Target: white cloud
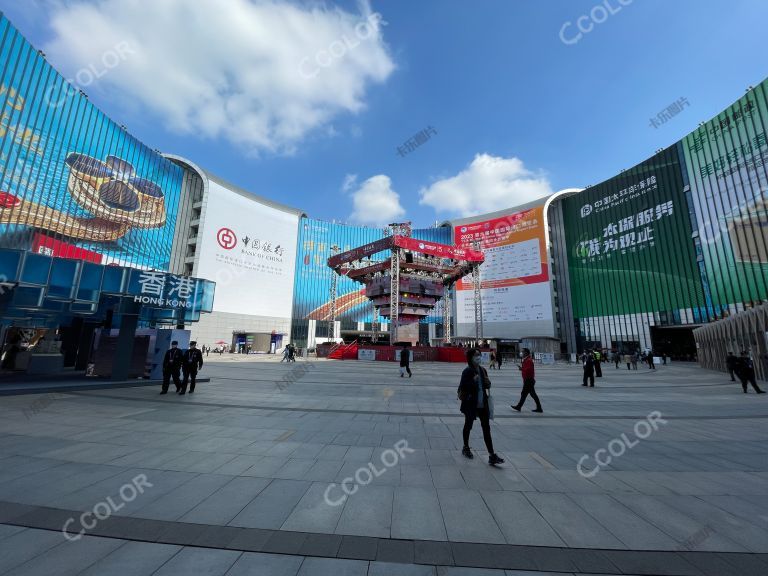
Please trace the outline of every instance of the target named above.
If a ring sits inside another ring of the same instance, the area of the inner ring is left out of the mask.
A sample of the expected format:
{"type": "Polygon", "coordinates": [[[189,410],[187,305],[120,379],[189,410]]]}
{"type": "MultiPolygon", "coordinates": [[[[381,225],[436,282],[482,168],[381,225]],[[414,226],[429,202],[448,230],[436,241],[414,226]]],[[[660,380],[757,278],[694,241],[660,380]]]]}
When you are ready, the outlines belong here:
{"type": "Polygon", "coordinates": [[[346,174],[342,186],[342,191],[346,192],[350,190],[354,187],[357,182],[357,178],[358,178],[357,174],[346,174]]]}
{"type": "Polygon", "coordinates": [[[431,206],[439,213],[444,212],[465,217],[512,207],[534,200],[553,193],[548,180],[542,175],[535,174],[526,169],[521,159],[496,157],[486,154],[477,154],[469,166],[455,176],[440,180],[420,190],[420,204],[431,206]]]}
{"type": "Polygon", "coordinates": [[[400,196],[392,189],[390,178],[384,175],[376,175],[363,182],[357,190],[352,193],[353,203],[353,212],[350,217],[352,221],[362,224],[382,226],[402,218],[406,213],[400,202],[400,196]]]}
{"type": "Polygon", "coordinates": [[[44,47],[50,61],[71,78],[82,68],[94,64],[98,70],[103,54],[125,41],[134,52],[98,80],[94,88],[136,103],[140,111],[147,111],[176,133],[227,140],[251,153],[263,152],[291,153],[310,132],[329,128],[331,120],[339,114],[360,112],[365,106],[364,95],[370,84],[384,82],[395,69],[383,39],[384,22],[365,0],[361,1],[358,14],[316,3],[300,4],[291,0],[165,0],[138,2],[134,0],[76,0],[61,3],[38,0],[49,15],[53,37],[44,47]]]}

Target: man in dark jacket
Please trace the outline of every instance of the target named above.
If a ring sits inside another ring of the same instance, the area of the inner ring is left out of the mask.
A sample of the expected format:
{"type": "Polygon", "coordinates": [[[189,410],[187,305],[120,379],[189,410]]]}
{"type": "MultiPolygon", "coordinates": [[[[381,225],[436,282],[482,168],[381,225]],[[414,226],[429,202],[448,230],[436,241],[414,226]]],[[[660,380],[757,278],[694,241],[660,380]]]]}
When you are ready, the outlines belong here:
{"type": "Polygon", "coordinates": [[[400,377],[404,377],[405,372],[408,372],[409,378],[413,376],[409,366],[410,360],[410,352],[407,346],[405,344],[401,350],[400,357],[400,377]]]}
{"type": "Polygon", "coordinates": [[[473,455],[469,446],[469,436],[475,419],[480,418],[485,444],[489,454],[489,464],[494,465],[505,462],[494,451],[490,428],[490,418],[488,390],[491,384],[486,371],[480,364],[481,358],[481,352],[477,349],[469,349],[467,353],[468,367],[463,370],[457,394],[461,403],[460,411],[465,415],[465,422],[463,430],[463,439],[464,445],[461,453],[466,457],[472,459],[473,455]]]}
{"type": "Polygon", "coordinates": [[[178,348],[178,341],[172,341],[170,349],[166,351],[163,362],[163,381],[161,394],[166,394],[172,377],[178,393],[181,389],[180,372],[182,364],[183,356],[182,352],[178,348]]]}
{"type": "Polygon", "coordinates": [[[730,351],[729,351],[726,358],[726,368],[730,375],[731,381],[734,382],[736,381],[734,375],[735,370],[737,363],[737,357],[730,351]]]}
{"type": "Polygon", "coordinates": [[[534,377],[536,372],[529,348],[523,348],[522,352],[523,356],[522,364],[518,368],[522,371],[523,387],[520,399],[517,405],[510,406],[519,413],[528,395],[534,400],[536,407],[532,412],[542,413],[543,411],[538,397],[534,388],[536,382],[534,377]]]}
{"type": "Polygon", "coordinates": [[[188,381],[190,383],[189,393],[194,393],[196,382],[196,378],[198,371],[203,367],[203,357],[201,351],[196,348],[196,342],[191,340],[189,349],[184,352],[182,364],[183,378],[182,386],[179,395],[185,395],[188,381]]]}
{"type": "Polygon", "coordinates": [[[590,387],[594,387],[595,378],[594,373],[594,366],[595,362],[594,357],[591,350],[589,350],[584,354],[583,361],[583,382],[582,386],[588,386],[588,380],[590,387]]]}
{"type": "Polygon", "coordinates": [[[753,362],[746,351],[741,351],[741,357],[737,360],[736,369],[736,373],[742,384],[743,391],[746,395],[748,391],[747,383],[751,384],[757,394],[766,393],[761,390],[757,384],[753,362]]]}

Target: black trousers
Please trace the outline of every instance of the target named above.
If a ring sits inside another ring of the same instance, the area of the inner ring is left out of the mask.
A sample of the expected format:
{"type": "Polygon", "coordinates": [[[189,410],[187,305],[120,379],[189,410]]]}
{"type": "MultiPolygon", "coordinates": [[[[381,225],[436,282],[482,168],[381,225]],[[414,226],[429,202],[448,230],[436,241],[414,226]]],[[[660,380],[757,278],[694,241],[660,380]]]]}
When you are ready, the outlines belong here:
{"type": "Polygon", "coordinates": [[[588,385],[588,380],[590,386],[594,387],[595,378],[594,373],[594,371],[584,371],[583,380],[583,385],[586,386],[588,385]]]}
{"type": "MultiPolygon", "coordinates": [[[[489,411],[486,405],[485,407],[477,409],[477,416],[480,420],[484,441],[489,454],[494,454],[493,444],[490,429],[489,411]]],[[[469,438],[473,425],[474,419],[469,417],[468,415],[465,415],[465,422],[463,430],[463,439],[465,447],[469,446],[469,438]]]]}
{"type": "Polygon", "coordinates": [[[400,367],[402,371],[403,367],[407,373],[408,373],[409,377],[413,374],[412,373],[408,364],[405,365],[403,366],[402,364],[400,367]]]}
{"type": "Polygon", "coordinates": [[[536,410],[541,410],[541,406],[540,401],[535,391],[535,381],[529,379],[524,382],[522,391],[520,399],[516,406],[521,409],[529,394],[534,401],[536,405],[536,410]]]}
{"type": "Polygon", "coordinates": [[[187,385],[189,381],[190,387],[190,392],[194,392],[196,383],[197,370],[187,369],[183,369],[183,379],[181,387],[181,391],[185,393],[187,389],[187,385]]]}
{"type": "Polygon", "coordinates": [[[598,378],[600,378],[602,377],[602,373],[601,364],[602,363],[598,362],[595,365],[595,373],[598,378]]]}
{"type": "Polygon", "coordinates": [[[180,372],[180,368],[173,368],[169,369],[163,369],[163,378],[162,391],[167,393],[169,386],[172,377],[177,391],[181,388],[180,372]]]}
{"type": "Polygon", "coordinates": [[[739,377],[740,378],[743,390],[746,393],[748,389],[748,384],[751,384],[752,388],[757,392],[761,390],[757,384],[756,379],[754,373],[750,374],[740,374],[739,377]]]}
{"type": "Polygon", "coordinates": [[[733,368],[729,368],[728,371],[730,375],[731,381],[735,381],[734,374],[734,370],[733,368]]]}

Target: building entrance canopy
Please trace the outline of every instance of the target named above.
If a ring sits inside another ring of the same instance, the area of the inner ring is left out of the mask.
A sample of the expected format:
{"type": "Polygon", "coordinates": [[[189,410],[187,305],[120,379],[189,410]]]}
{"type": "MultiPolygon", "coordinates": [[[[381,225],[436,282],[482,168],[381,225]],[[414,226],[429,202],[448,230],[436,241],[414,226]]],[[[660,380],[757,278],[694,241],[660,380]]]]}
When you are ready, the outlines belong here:
{"type": "Polygon", "coordinates": [[[105,317],[109,311],[118,312],[130,308],[139,311],[139,320],[150,325],[161,324],[175,325],[198,321],[201,313],[211,311],[216,283],[201,279],[174,275],[163,271],[143,270],[115,265],[105,265],[79,260],[61,258],[12,249],[0,249],[0,316],[16,326],[56,326],[73,317],[88,317],[95,320],[105,317]]]}

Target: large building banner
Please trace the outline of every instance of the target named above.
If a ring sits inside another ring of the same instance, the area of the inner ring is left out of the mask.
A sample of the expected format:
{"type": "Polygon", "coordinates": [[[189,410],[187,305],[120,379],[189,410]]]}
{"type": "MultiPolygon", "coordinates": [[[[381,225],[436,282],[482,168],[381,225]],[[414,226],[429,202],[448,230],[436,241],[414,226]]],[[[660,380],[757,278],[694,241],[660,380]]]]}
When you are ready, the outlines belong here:
{"type": "Polygon", "coordinates": [[[109,119],[80,92],[62,78],[4,17],[0,16],[0,190],[0,247],[22,249],[53,256],[76,258],[102,263],[116,263],[142,268],[168,269],[182,180],[182,170],[141,143],[109,119]]]}
{"type": "MultiPolygon", "coordinates": [[[[478,242],[485,256],[485,261],[481,266],[481,294],[484,325],[484,335],[501,337],[554,336],[552,318],[552,298],[550,293],[543,205],[492,219],[454,226],[454,235],[457,245],[469,248],[478,242]]],[[[459,335],[474,335],[474,296],[471,276],[467,276],[456,284],[456,306],[459,335]]]]}
{"type": "Polygon", "coordinates": [[[251,198],[223,186],[211,179],[200,237],[198,276],[217,282],[213,311],[290,319],[292,309],[298,216],[260,203],[255,198],[251,198]]]}
{"type": "Polygon", "coordinates": [[[574,316],[580,318],[697,308],[704,302],[699,272],[697,268],[692,232],[677,149],[672,147],[617,176],[563,201],[565,228],[574,316]]]}
{"type": "Polygon", "coordinates": [[[763,300],[768,292],[768,183],[766,164],[768,157],[768,142],[766,138],[766,129],[768,122],[768,80],[766,80],[716,117],[703,125],[683,139],[681,143],[686,165],[686,173],[691,189],[701,252],[703,257],[710,317],[719,315],[728,304],[763,300]]]}

